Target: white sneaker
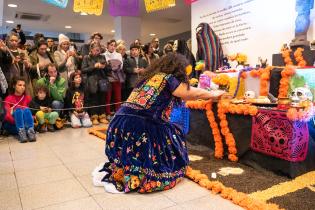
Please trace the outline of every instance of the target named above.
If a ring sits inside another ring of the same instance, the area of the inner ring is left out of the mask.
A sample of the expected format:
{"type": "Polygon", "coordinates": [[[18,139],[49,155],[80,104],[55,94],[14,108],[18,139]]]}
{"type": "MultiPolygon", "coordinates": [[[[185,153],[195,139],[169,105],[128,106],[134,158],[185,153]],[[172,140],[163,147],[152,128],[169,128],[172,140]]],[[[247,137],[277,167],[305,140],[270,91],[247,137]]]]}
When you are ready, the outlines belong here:
{"type": "Polygon", "coordinates": [[[104,183],[103,181],[102,183],[102,179],[109,173],[105,172],[98,172],[98,173],[94,175],[92,179],[93,181],[93,185],[97,187],[102,187],[104,183]]]}
{"type": "Polygon", "coordinates": [[[99,172],[102,168],[103,170],[104,163],[100,163],[92,172],[92,174],[93,178],[96,174],[101,173],[99,172]]]}
{"type": "Polygon", "coordinates": [[[103,182],[103,186],[104,186],[106,192],[114,194],[122,194],[126,192],[124,192],[118,191],[115,186],[114,184],[106,182],[103,182]]]}

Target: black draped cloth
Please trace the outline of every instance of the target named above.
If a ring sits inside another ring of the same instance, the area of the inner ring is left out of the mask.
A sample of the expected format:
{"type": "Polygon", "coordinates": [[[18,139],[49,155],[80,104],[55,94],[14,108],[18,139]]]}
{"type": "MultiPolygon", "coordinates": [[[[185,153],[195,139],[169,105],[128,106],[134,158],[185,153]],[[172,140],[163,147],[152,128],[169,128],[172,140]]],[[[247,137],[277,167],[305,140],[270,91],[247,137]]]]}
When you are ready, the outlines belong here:
{"type": "MultiPolygon", "coordinates": [[[[238,152],[239,162],[250,166],[257,169],[263,168],[274,172],[283,175],[293,178],[310,171],[315,170],[315,127],[312,119],[308,124],[309,130],[309,137],[308,152],[305,160],[301,162],[292,162],[270,156],[251,150],[250,146],[251,138],[252,117],[248,116],[233,114],[228,114],[227,118],[230,130],[234,136],[238,152]]],[[[204,110],[190,110],[190,131],[187,136],[187,141],[194,145],[204,145],[214,150],[214,140],[211,129],[204,110]]],[[[213,105],[215,116],[217,113],[217,109],[216,105],[213,105]]],[[[227,152],[227,147],[225,147],[225,152],[227,152]]],[[[219,123],[218,119],[215,120],[219,123]]]]}

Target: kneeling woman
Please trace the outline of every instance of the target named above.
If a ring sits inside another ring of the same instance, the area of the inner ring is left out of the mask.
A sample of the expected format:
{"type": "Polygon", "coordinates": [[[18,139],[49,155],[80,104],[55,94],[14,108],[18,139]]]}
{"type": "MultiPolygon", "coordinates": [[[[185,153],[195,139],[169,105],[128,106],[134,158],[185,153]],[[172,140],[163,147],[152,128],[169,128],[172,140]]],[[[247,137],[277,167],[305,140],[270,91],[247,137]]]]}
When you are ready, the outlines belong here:
{"type": "MultiPolygon", "coordinates": [[[[186,59],[181,55],[170,53],[156,62],[147,69],[146,73],[132,92],[127,101],[122,106],[109,125],[107,133],[105,152],[109,160],[100,171],[106,176],[102,180],[106,191],[114,193],[136,191],[143,193],[169,189],[174,187],[181,179],[185,174],[185,169],[189,162],[185,140],[182,130],[169,122],[170,113],[174,104],[179,103],[183,100],[210,99],[215,98],[223,94],[223,91],[211,92],[189,86],[189,81],[185,69],[188,64],[186,59]]],[[[95,179],[100,173],[93,172],[95,184],[95,179]]]]}

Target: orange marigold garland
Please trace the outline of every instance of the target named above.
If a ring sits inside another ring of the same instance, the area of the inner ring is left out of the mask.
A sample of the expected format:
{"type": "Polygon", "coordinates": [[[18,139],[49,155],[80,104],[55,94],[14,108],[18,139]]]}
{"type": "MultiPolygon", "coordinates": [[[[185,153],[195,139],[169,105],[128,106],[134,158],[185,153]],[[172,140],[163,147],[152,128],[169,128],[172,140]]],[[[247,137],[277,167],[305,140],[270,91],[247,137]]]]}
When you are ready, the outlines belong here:
{"type": "Polygon", "coordinates": [[[228,111],[229,106],[229,102],[226,100],[221,100],[218,104],[218,116],[220,120],[221,133],[225,136],[225,141],[228,147],[228,153],[229,151],[228,159],[234,162],[238,161],[236,145],[234,137],[230,131],[228,127],[228,123],[227,119],[226,114],[228,111]]]}
{"type": "MultiPolygon", "coordinates": [[[[296,61],[298,66],[301,67],[307,66],[306,65],[307,63],[303,57],[303,53],[304,49],[299,47],[299,48],[296,49],[294,53],[294,57],[296,61]]],[[[285,65],[288,66],[293,65],[293,62],[290,56],[292,50],[288,49],[282,51],[282,56],[284,60],[285,65]]]]}
{"type": "Polygon", "coordinates": [[[312,104],[311,102],[310,106],[305,108],[306,109],[301,109],[293,108],[293,107],[288,110],[286,115],[288,116],[286,117],[292,121],[301,121],[308,122],[314,115],[314,109],[312,104]]]}
{"type": "Polygon", "coordinates": [[[267,68],[261,70],[262,72],[260,76],[260,95],[263,96],[267,96],[269,91],[268,88],[268,86],[270,78],[270,73],[273,68],[272,66],[270,66],[266,67],[267,68]]]}
{"type": "Polygon", "coordinates": [[[250,115],[253,116],[257,114],[258,110],[256,106],[252,106],[248,104],[241,104],[235,105],[237,104],[231,104],[230,101],[226,100],[221,100],[218,104],[218,116],[220,120],[220,124],[221,130],[222,135],[225,136],[225,140],[228,147],[228,151],[229,153],[228,157],[230,161],[236,162],[238,159],[237,154],[237,150],[235,140],[233,134],[230,132],[226,115],[227,113],[238,114],[250,115]]]}
{"type": "Polygon", "coordinates": [[[223,147],[222,136],[221,138],[219,127],[216,121],[215,122],[215,117],[213,112],[212,109],[212,104],[211,102],[206,105],[206,112],[207,118],[209,122],[211,128],[215,143],[215,151],[214,156],[219,159],[222,159],[223,157],[223,147]]]}
{"type": "Polygon", "coordinates": [[[270,78],[270,74],[271,70],[275,67],[271,66],[269,66],[265,68],[261,68],[257,70],[254,70],[250,71],[250,75],[253,77],[260,77],[260,95],[263,96],[267,96],[268,94],[268,86],[270,78]]]}
{"type": "Polygon", "coordinates": [[[278,205],[274,204],[268,204],[268,203],[250,198],[247,194],[240,192],[237,191],[232,188],[227,187],[222,184],[221,182],[217,181],[210,181],[207,175],[206,174],[202,174],[199,170],[193,170],[189,165],[186,169],[186,176],[190,179],[197,183],[201,186],[211,191],[216,194],[220,194],[220,196],[226,199],[230,200],[237,205],[238,205],[246,209],[251,209],[272,210],[278,210],[280,209],[278,205]]]}
{"type": "Polygon", "coordinates": [[[293,63],[291,57],[290,58],[291,50],[289,49],[284,50],[282,52],[282,56],[284,60],[284,63],[287,65],[285,66],[289,65],[293,65],[293,63]]]}
{"type": "Polygon", "coordinates": [[[243,71],[241,74],[241,78],[246,79],[247,77],[247,72],[243,71]]]}
{"type": "Polygon", "coordinates": [[[187,101],[185,106],[191,109],[205,109],[206,111],[206,115],[210,125],[214,139],[215,143],[215,157],[219,159],[222,159],[223,157],[223,149],[222,136],[221,138],[219,127],[216,121],[215,122],[215,117],[213,112],[212,109],[212,102],[210,101],[187,101]]]}
{"type": "Polygon", "coordinates": [[[300,67],[305,67],[307,63],[306,62],[303,57],[303,53],[304,49],[299,47],[299,49],[298,47],[294,53],[295,60],[296,60],[298,64],[296,64],[300,67]]]}
{"type": "Polygon", "coordinates": [[[288,94],[289,86],[290,82],[290,78],[295,74],[295,72],[293,68],[289,66],[286,66],[284,70],[281,73],[282,78],[281,78],[280,82],[278,98],[286,98],[288,94]]]}

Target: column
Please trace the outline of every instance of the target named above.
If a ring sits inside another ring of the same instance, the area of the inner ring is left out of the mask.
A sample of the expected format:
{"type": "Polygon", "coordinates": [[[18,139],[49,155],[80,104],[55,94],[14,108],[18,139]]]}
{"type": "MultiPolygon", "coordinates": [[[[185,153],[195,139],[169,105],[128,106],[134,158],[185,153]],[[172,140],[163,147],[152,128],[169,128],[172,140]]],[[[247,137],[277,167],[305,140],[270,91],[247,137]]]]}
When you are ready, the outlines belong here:
{"type": "Polygon", "coordinates": [[[131,17],[123,16],[119,16],[114,18],[115,34],[115,38],[116,40],[121,39],[125,41],[127,49],[128,49],[131,43],[136,39],[141,37],[141,19],[138,17],[131,17]]]}
{"type": "Polygon", "coordinates": [[[0,0],[0,27],[4,26],[3,25],[4,20],[3,19],[4,5],[4,0],[0,0]]]}

